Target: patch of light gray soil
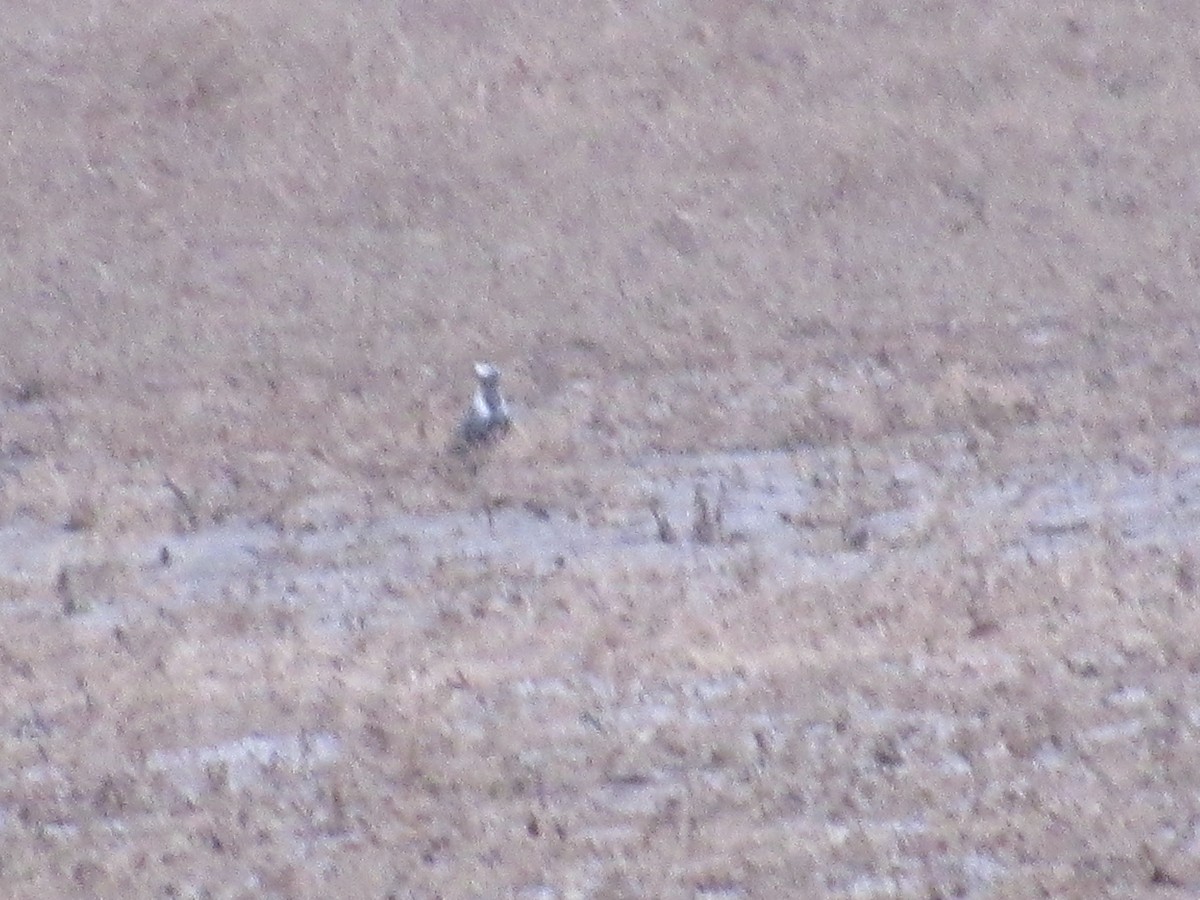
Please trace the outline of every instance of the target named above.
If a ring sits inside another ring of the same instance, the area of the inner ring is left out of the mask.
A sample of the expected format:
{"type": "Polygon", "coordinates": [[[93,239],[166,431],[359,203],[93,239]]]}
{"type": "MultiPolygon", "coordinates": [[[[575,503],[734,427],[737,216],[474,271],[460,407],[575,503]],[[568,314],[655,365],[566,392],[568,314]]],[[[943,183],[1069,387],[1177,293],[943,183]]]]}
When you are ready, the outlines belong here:
{"type": "MultiPolygon", "coordinates": [[[[168,586],[173,602],[284,602],[336,628],[360,624],[359,614],[410,615],[415,628],[427,622],[432,610],[400,609],[422,591],[405,592],[404,586],[426,584],[432,572],[449,567],[461,576],[517,589],[566,565],[636,573],[708,573],[725,570],[750,553],[760,575],[802,583],[841,583],[900,553],[936,558],[939,515],[962,531],[999,528],[1011,537],[1011,554],[1035,560],[1063,553],[1100,533],[1132,544],[1177,545],[1200,538],[1200,430],[1186,429],[1171,434],[1155,471],[1136,470],[1127,463],[1033,465],[984,480],[973,473],[961,441],[950,435],[939,444],[943,458],[914,461],[900,453],[884,470],[859,472],[865,483],[893,485],[896,503],[848,523],[844,534],[805,518],[835,489],[852,496],[855,485],[833,485],[819,473],[847,463],[836,452],[806,448],[685,455],[654,454],[613,466],[613,476],[628,483],[628,496],[656,497],[676,533],[672,542],[661,541],[648,505],[621,510],[609,519],[594,522],[572,510],[537,508],[511,503],[485,515],[483,509],[430,515],[398,514],[373,522],[341,522],[291,533],[263,524],[227,524],[104,548],[126,564],[168,586]],[[719,540],[701,541],[692,530],[697,488],[720,511],[719,540]]],[[[63,566],[96,554],[95,536],[18,521],[0,530],[0,580],[51,585],[63,566]]]]}

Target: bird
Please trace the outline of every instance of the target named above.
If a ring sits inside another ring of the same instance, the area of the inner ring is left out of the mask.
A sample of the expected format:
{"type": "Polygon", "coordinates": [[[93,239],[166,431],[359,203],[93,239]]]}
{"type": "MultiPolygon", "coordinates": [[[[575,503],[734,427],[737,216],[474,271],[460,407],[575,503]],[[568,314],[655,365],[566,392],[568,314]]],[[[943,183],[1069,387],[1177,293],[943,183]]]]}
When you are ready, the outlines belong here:
{"type": "Polygon", "coordinates": [[[494,365],[485,362],[474,364],[477,385],[471,405],[459,426],[458,443],[464,450],[489,442],[506,433],[510,429],[512,422],[508,407],[499,387],[500,373],[494,365]]]}
{"type": "Polygon", "coordinates": [[[473,365],[477,383],[471,404],[458,426],[451,447],[453,453],[465,466],[465,471],[481,493],[483,506],[490,530],[494,529],[493,511],[497,504],[482,476],[481,470],[492,445],[512,428],[512,419],[507,403],[500,390],[500,372],[492,363],[483,362],[473,365]]]}

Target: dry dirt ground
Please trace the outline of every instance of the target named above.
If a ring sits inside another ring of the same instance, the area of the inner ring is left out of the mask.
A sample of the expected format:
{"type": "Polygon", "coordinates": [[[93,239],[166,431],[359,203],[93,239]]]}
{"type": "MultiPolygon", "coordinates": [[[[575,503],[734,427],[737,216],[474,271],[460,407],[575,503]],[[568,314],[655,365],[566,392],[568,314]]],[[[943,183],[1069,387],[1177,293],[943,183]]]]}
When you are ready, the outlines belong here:
{"type": "Polygon", "coordinates": [[[429,2],[48,0],[4,5],[0,118],[0,891],[5,897],[1195,897],[1200,890],[1200,319],[1194,294],[1200,259],[1200,7],[1188,0],[935,2],[429,2]],[[504,370],[519,427],[469,471],[445,449],[481,357],[504,370]]]}

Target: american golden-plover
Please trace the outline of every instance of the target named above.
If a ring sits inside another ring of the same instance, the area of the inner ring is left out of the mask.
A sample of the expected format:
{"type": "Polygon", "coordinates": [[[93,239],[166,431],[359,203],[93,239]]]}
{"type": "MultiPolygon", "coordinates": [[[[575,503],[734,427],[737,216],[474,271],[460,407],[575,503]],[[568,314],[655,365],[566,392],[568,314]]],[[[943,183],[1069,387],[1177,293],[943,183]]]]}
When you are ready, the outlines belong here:
{"type": "Polygon", "coordinates": [[[499,385],[500,374],[494,365],[487,363],[476,363],[474,368],[478,384],[471,405],[459,428],[458,441],[465,447],[475,446],[492,440],[508,431],[511,425],[511,419],[506,401],[501,393],[499,385]]]}
{"type": "Polygon", "coordinates": [[[471,404],[457,429],[452,446],[453,453],[462,460],[467,474],[481,495],[483,508],[491,528],[494,524],[493,511],[497,501],[488,488],[488,480],[480,471],[490,453],[491,446],[512,428],[512,420],[507,403],[500,390],[500,372],[491,363],[476,363],[474,367],[477,385],[471,404]]]}

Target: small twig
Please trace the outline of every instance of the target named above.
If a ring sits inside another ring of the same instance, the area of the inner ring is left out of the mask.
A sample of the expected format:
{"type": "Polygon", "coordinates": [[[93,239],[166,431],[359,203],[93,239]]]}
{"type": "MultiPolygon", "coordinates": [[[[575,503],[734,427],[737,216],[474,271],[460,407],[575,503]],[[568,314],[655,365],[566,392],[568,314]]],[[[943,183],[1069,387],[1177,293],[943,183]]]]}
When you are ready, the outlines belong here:
{"type": "Polygon", "coordinates": [[[190,499],[169,475],[164,478],[165,485],[177,499],[187,521],[187,530],[194,531],[198,529],[200,520],[190,499]]]}
{"type": "Polygon", "coordinates": [[[662,509],[661,502],[657,497],[650,500],[650,510],[655,520],[658,538],[661,543],[668,544],[676,543],[676,533],[662,509]]]}
{"type": "Polygon", "coordinates": [[[712,544],[718,539],[718,518],[714,514],[713,508],[702,486],[697,482],[694,491],[694,506],[692,528],[692,537],[695,542],[702,544],[712,544]]]}
{"type": "Polygon", "coordinates": [[[724,543],[727,539],[724,524],[724,513],[728,497],[727,486],[726,481],[722,479],[719,484],[714,513],[717,538],[724,543]]]}

